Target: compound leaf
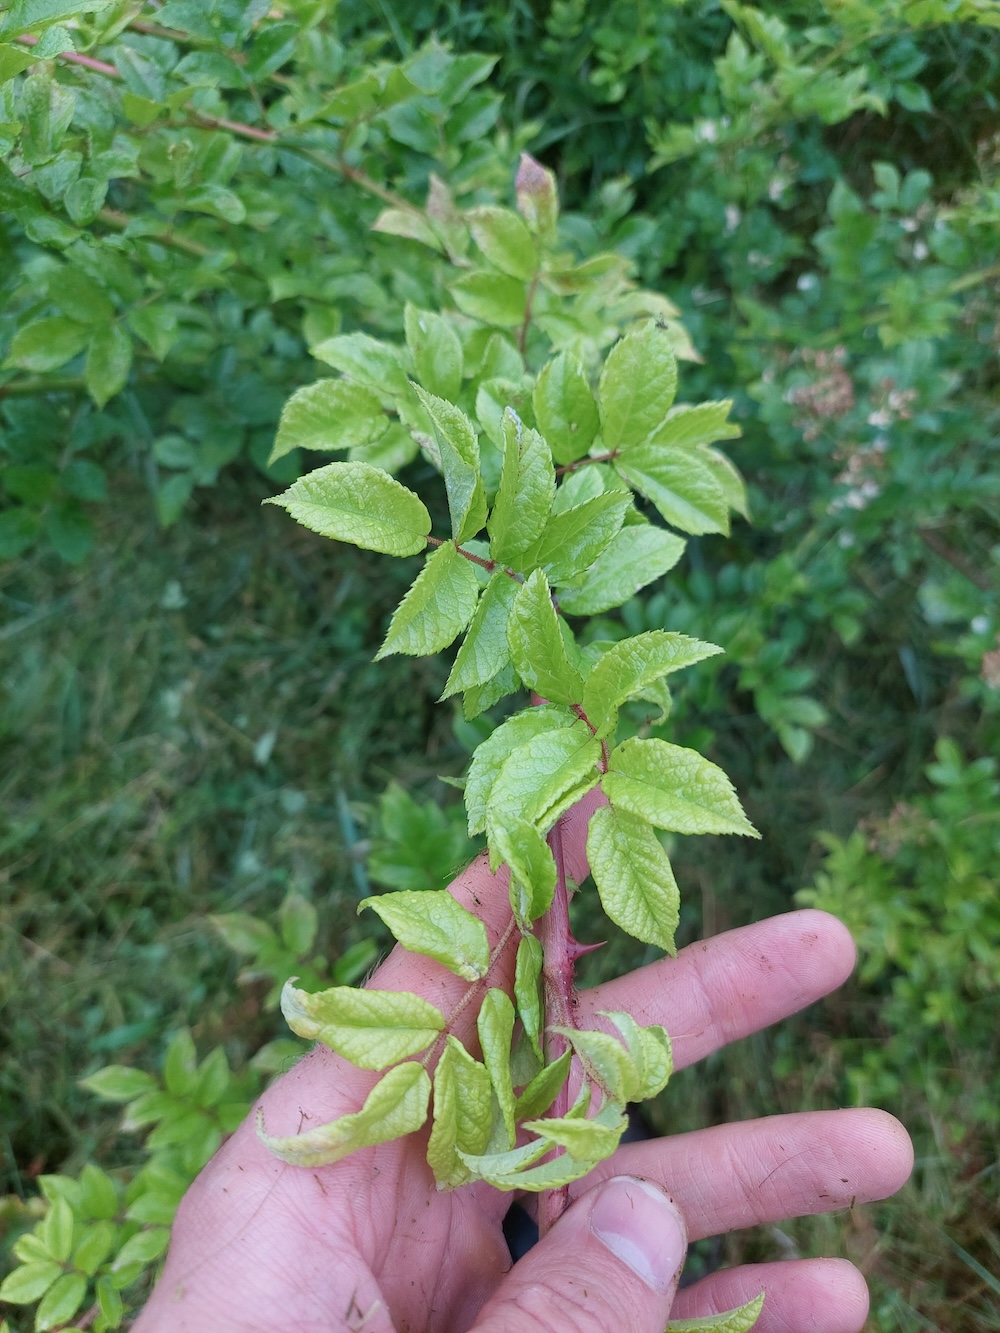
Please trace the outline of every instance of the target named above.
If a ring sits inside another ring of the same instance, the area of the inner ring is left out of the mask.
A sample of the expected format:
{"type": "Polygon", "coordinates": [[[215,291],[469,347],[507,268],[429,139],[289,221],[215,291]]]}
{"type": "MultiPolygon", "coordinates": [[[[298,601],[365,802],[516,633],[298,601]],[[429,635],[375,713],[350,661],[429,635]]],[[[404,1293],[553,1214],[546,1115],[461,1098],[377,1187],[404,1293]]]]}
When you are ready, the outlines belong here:
{"type": "Polygon", "coordinates": [[[282,1160],[298,1166],[319,1166],[333,1163],[361,1148],[393,1140],[419,1129],[426,1121],[431,1088],[430,1077],[419,1063],[410,1061],[389,1070],[371,1091],[360,1110],[301,1134],[286,1136],[271,1136],[265,1132],[262,1112],[258,1112],[257,1133],[268,1148],[282,1160]]]}
{"type": "Polygon", "coordinates": [[[454,543],[446,542],[433,552],[395,612],[375,661],[394,653],[413,655],[433,654],[448,646],[469,623],[475,611],[479,592],[479,584],[471,563],[459,554],[454,543]]]}
{"type": "Polygon", "coordinates": [[[297,989],[290,979],[281,991],[281,1009],[287,1023],[297,1035],[307,1040],[317,1040],[362,1069],[383,1069],[427,1048],[447,1024],[442,1013],[427,1001],[414,994],[339,986],[312,994],[297,989]]]}
{"type": "Polygon", "coordinates": [[[363,461],[330,463],[299,479],[283,493],[264,501],[283,507],[304,526],[324,536],[352,543],[362,548],[397,556],[415,555],[424,549],[431,526],[430,517],[420,498],[382,470],[363,461]]]}
{"type": "Polygon", "coordinates": [[[489,966],[489,947],[485,925],[480,919],[459,904],[447,890],[400,890],[364,900],[358,910],[371,909],[381,918],[404,949],[435,959],[457,975],[469,981],[479,980],[485,976],[489,966]]]}
{"type": "Polygon", "coordinates": [[[588,860],[606,914],[622,929],[634,937],[675,954],[674,933],[678,923],[679,895],[669,860],[649,823],[633,814],[610,805],[598,809],[591,818],[587,843],[588,860]]]}
{"type": "Polygon", "coordinates": [[[490,837],[498,826],[520,819],[533,823],[543,832],[600,779],[597,764],[601,757],[601,745],[582,721],[575,721],[571,727],[540,732],[512,751],[503,762],[491,789],[486,820],[490,837]]]}
{"type": "Polygon", "coordinates": [[[759,838],[758,833],[746,818],[732,784],[723,770],[693,750],[656,739],[632,739],[625,741],[611,753],[608,772],[602,782],[603,790],[612,804],[660,828],[686,834],[731,833],[759,838]]]}

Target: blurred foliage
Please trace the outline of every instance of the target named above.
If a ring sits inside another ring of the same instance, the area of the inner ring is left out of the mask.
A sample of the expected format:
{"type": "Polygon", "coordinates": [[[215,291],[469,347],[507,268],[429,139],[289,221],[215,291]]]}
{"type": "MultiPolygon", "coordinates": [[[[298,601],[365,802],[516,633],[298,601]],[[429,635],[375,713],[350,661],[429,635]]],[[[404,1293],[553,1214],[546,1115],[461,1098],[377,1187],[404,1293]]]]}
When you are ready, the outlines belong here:
{"type": "MultiPolygon", "coordinates": [[[[785,908],[803,885],[851,924],[862,946],[860,977],[820,1009],[679,1074],[656,1122],[664,1130],[863,1098],[897,1111],[917,1138],[918,1173],[896,1201],[727,1239],[709,1262],[846,1252],[873,1282],[872,1329],[1000,1330],[996,1089],[996,772],[1000,675],[997,353],[1000,346],[999,7],[991,0],[782,0],[761,4],[557,0],[549,7],[408,0],[350,7],[300,0],[270,10],[232,0],[169,4],[154,14],[126,4],[14,33],[1,17],[0,458],[2,567],[2,903],[4,1204],[0,1229],[9,1240],[42,1223],[38,1179],[99,1165],[125,1194],[144,1160],[75,1082],[110,1060],[158,1071],[169,1035],[189,1026],[201,1051],[223,1047],[237,1072],[277,1033],[267,998],[316,917],[316,932],[293,967],[365,967],[354,909],[368,882],[435,884],[468,854],[437,776],[458,777],[479,729],[437,705],[447,663],[369,663],[406,573],[282,528],[252,505],[299,468],[295,452],[266,468],[284,398],[317,375],[308,349],[347,330],[402,341],[404,301],[438,308],[446,253],[370,226],[387,208],[411,223],[437,176],[461,206],[507,199],[517,152],[526,146],[556,171],[567,206],[560,235],[579,258],[611,249],[677,305],[701,359],[684,377],[692,399],[735,396],[754,527],[690,546],[668,592],[652,588],[596,630],[605,640],[662,626],[717,640],[729,654],[679,683],[662,736],[712,752],[733,776],[765,841],[748,852],[689,838],[672,850],[683,892],[682,941],[785,908]],[[206,919],[246,918],[237,962],[206,919]]],[[[585,960],[589,978],[642,961],[615,944],[585,960]]],[[[636,733],[648,734],[657,710],[632,707],[636,733]]]]}

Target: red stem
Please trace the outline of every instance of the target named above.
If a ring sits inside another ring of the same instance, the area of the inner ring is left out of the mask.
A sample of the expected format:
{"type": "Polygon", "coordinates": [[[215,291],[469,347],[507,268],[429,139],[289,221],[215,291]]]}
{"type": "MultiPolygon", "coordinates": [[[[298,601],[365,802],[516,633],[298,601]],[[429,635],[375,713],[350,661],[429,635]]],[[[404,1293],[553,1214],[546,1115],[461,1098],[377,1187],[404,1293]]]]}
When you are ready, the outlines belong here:
{"type": "MultiPolygon", "coordinates": [[[[119,71],[114,66],[87,56],[68,51],[60,53],[57,58],[89,69],[116,79],[121,78],[119,71]]],[[[17,38],[17,42],[30,46],[37,45],[39,38],[34,34],[24,34],[17,38]]]]}
{"type": "Polygon", "coordinates": [[[559,476],[570,473],[584,466],[596,463],[612,461],[619,456],[619,450],[613,450],[603,454],[586,457],[569,464],[561,466],[555,469],[555,475],[559,476]]]}

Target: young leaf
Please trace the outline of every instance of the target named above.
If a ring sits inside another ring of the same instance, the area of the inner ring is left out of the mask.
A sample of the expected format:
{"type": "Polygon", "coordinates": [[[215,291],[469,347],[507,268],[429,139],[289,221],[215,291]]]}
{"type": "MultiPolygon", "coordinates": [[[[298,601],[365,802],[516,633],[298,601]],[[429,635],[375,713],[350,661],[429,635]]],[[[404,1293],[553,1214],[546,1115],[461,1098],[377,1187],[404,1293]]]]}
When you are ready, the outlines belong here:
{"type": "Polygon", "coordinates": [[[471,562],[459,554],[454,543],[446,542],[433,552],[395,612],[375,661],[394,653],[413,655],[433,654],[448,646],[469,623],[475,610],[479,592],[479,585],[471,562]]]}
{"type": "Polygon", "coordinates": [[[686,547],[683,539],[658,527],[643,523],[622,528],[586,573],[580,588],[560,589],[559,596],[561,610],[570,615],[595,615],[623,604],[641,588],[659,578],[676,564],[686,547]]]}
{"type": "Polygon", "coordinates": [[[525,561],[542,568],[552,583],[570,579],[590,566],[608,546],[621,527],[632,499],[627,493],[605,492],[576,506],[561,511],[551,517],[542,536],[525,561]]]}
{"type": "MultiPolygon", "coordinates": [[[[495,1094],[509,1147],[515,1143],[515,1101],[511,1073],[511,1048],[515,1018],[514,1005],[505,992],[497,988],[490,988],[484,996],[477,1020],[477,1028],[484,1061],[495,1094]]],[[[477,1151],[469,1146],[466,1151],[477,1151]]],[[[484,1143],[478,1150],[483,1151],[484,1143]]]]}
{"type": "Polygon", "coordinates": [[[571,1069],[572,1061],[572,1051],[568,1048],[557,1060],[541,1069],[526,1087],[515,1103],[515,1117],[519,1123],[525,1119],[541,1116],[547,1111],[564,1085],[571,1069]]]}
{"type": "Polygon", "coordinates": [[[605,911],[610,919],[635,938],[662,948],[671,955],[675,954],[674,935],[679,917],[679,895],[669,860],[651,827],[644,819],[610,805],[598,809],[591,818],[587,843],[588,860],[605,911]]]}
{"type": "Polygon", "coordinates": [[[565,709],[553,706],[541,706],[520,712],[503,722],[477,747],[471,763],[464,794],[470,837],[485,830],[487,811],[493,785],[504,763],[511,752],[539,733],[573,726],[578,720],[565,709]]]}
{"type": "Polygon", "coordinates": [[[625,1012],[604,1012],[603,1016],[611,1020],[619,1030],[637,1074],[637,1085],[629,1100],[642,1101],[657,1095],[666,1085],[673,1071],[672,1045],[668,1033],[659,1025],[640,1026],[631,1015],[625,1012]]]}
{"type": "Polygon", "coordinates": [[[433,1123],[427,1149],[427,1160],[440,1186],[453,1188],[470,1181],[471,1175],[458,1153],[482,1154],[489,1143],[493,1119],[493,1104],[490,1077],[486,1067],[469,1055],[457,1038],[449,1034],[434,1076],[433,1123]]]}
{"type": "Polygon", "coordinates": [[[597,765],[601,757],[601,746],[584,722],[577,720],[572,727],[538,733],[511,752],[505,760],[492,786],[487,813],[487,827],[491,840],[497,827],[519,819],[535,824],[541,832],[547,831],[562,814],[597,783],[599,776],[597,765]]]}
{"type": "Polygon", "coordinates": [[[594,1117],[566,1117],[525,1121],[522,1128],[538,1134],[564,1149],[575,1158],[596,1161],[604,1160],[614,1152],[629,1121],[619,1106],[609,1103],[594,1117]]]}
{"type": "Polygon", "coordinates": [[[264,501],[284,507],[299,523],[321,535],[352,543],[362,548],[397,556],[414,555],[424,549],[431,526],[430,516],[419,497],[380,469],[363,462],[330,463],[299,479],[282,494],[264,501]]]}
{"type": "Polygon", "coordinates": [[[584,371],[579,361],[568,353],[564,352],[546,363],[535,384],[533,402],[538,428],[549,444],[554,460],[560,464],[568,464],[586,456],[600,428],[598,408],[584,371]]]}
{"type": "Polygon", "coordinates": [[[473,239],[480,250],[494,267],[510,277],[529,281],[534,277],[538,264],[538,256],[535,242],[523,220],[510,210],[492,206],[481,206],[467,211],[466,216],[473,239]]]}
{"type": "Polygon", "coordinates": [[[525,427],[517,415],[509,408],[503,419],[504,451],[500,485],[487,527],[490,538],[490,555],[501,564],[512,564],[520,553],[532,546],[543,532],[555,494],[555,474],[548,445],[538,432],[525,427]]]}
{"type": "Polygon", "coordinates": [[[389,1070],[372,1090],[359,1111],[300,1134],[285,1136],[271,1136],[265,1132],[262,1112],[258,1112],[257,1133],[266,1146],[282,1160],[298,1166],[319,1166],[333,1163],[361,1148],[393,1140],[419,1129],[426,1121],[432,1082],[423,1068],[418,1062],[407,1062],[389,1070]]]}
{"type": "Polygon", "coordinates": [[[63,1273],[63,1265],[50,1259],[24,1263],[10,1272],[0,1285],[0,1300],[18,1305],[29,1304],[38,1301],[63,1273]]]}
{"type": "Polygon", "coordinates": [[[381,918],[404,949],[432,958],[466,980],[475,981],[485,976],[489,965],[489,947],[485,925],[480,919],[461,906],[447,890],[412,891],[402,890],[363,900],[358,910],[371,909],[381,918]]]}
{"type": "MultiPolygon", "coordinates": [[[[516,958],[514,986],[514,996],[518,1014],[525,1032],[537,1057],[542,1060],[541,1034],[542,1020],[540,981],[543,958],[542,946],[535,935],[523,935],[519,943],[516,958]]],[[[533,1113],[541,1114],[543,1109],[533,1113]]]]}
{"type": "Polygon", "coordinates": [[[522,153],[515,183],[518,210],[534,232],[546,239],[554,236],[558,215],[558,193],[553,172],[544,167],[527,153],[522,153]]]}
{"type": "Polygon", "coordinates": [[[391,344],[383,343],[362,333],[352,333],[328,338],[310,349],[313,356],[338,370],[349,379],[370,390],[380,398],[388,397],[394,399],[405,396],[407,389],[407,380],[402,366],[400,350],[391,344]]]}
{"type": "Polygon", "coordinates": [[[740,426],[729,420],[728,416],[732,406],[732,400],[721,400],[692,405],[680,405],[673,407],[648,441],[661,447],[690,448],[720,440],[740,437],[742,432],[740,426]]]}
{"type": "Polygon", "coordinates": [[[312,994],[299,990],[288,980],[281,992],[281,1009],[287,1023],[298,1036],[324,1044],[360,1068],[373,1070],[385,1068],[427,1048],[446,1025],[445,1018],[438,1009],[417,995],[407,993],[336,987],[312,994]]]}
{"type": "Polygon", "coordinates": [[[404,310],[404,323],[407,345],[413,358],[417,378],[424,387],[440,399],[454,401],[461,389],[463,374],[463,356],[461,343],[451,323],[441,315],[430,311],[419,309],[408,302],[404,310]]]}
{"type": "Polygon", "coordinates": [[[600,659],[588,675],[583,692],[582,705],[589,721],[599,735],[605,735],[613,728],[617,711],[622,704],[665,675],[723,651],[718,647],[675,632],[650,631],[616,643],[600,659]]]}
{"type": "Polygon", "coordinates": [[[580,701],[583,691],[583,679],[575,667],[570,663],[545,576],[540,570],[535,570],[518,592],[512,608],[508,625],[508,643],[513,666],[526,687],[548,700],[569,704],[580,701]]]}
{"type": "Polygon", "coordinates": [[[474,1178],[485,1180],[495,1188],[508,1191],[521,1190],[532,1192],[558,1188],[576,1181],[589,1173],[598,1160],[580,1160],[566,1153],[538,1167],[530,1165],[550,1150],[551,1146],[545,1139],[538,1139],[528,1144],[505,1153],[478,1155],[459,1153],[474,1178]]]}
{"type": "Polygon", "coordinates": [[[622,476],[641,494],[651,501],[666,521],[686,532],[695,535],[713,532],[729,533],[729,509],[724,492],[707,460],[695,451],[665,451],[648,442],[623,450],[615,465],[622,476]]]}
{"type": "Polygon", "coordinates": [[[667,335],[651,321],[637,331],[628,334],[613,347],[606,360],[600,379],[598,397],[599,401],[603,443],[608,450],[613,451],[640,444],[663,422],[673,402],[677,381],[676,361],[667,335]]]}
{"type": "Polygon", "coordinates": [[[478,441],[471,422],[460,409],[414,384],[413,387],[434,425],[448,497],[454,541],[462,542],[476,536],[486,523],[487,503],[480,472],[480,458],[478,441]]]}
{"type": "Polygon", "coordinates": [[[766,1294],[762,1291],[759,1295],[740,1307],[714,1316],[704,1316],[692,1319],[671,1321],[667,1324],[665,1333],[747,1333],[755,1324],[762,1310],[766,1294]]]}
{"type": "Polygon", "coordinates": [[[553,899],[557,875],[556,866],[550,849],[543,835],[534,825],[523,819],[512,819],[508,823],[491,828],[490,843],[491,861],[496,864],[495,857],[506,863],[510,870],[510,897],[513,911],[519,923],[524,927],[547,911],[553,899]]]}
{"type": "Polygon", "coordinates": [[[295,449],[334,451],[362,446],[371,443],[384,434],[389,424],[380,402],[369,390],[348,380],[327,378],[298,390],[286,403],[281,415],[274,445],[268,460],[268,467],[295,449]]]}
{"type": "Polygon", "coordinates": [[[612,805],[660,828],[686,834],[731,833],[754,837],[760,836],[746,817],[731,783],[723,770],[693,750],[656,739],[633,739],[618,746],[610,756],[609,770],[602,782],[603,789],[612,805]]]}
{"type": "Polygon", "coordinates": [[[510,612],[520,584],[505,573],[499,572],[492,576],[478,603],[476,611],[456,658],[441,698],[482,685],[493,679],[510,664],[507,629],[510,612]]]}
{"type": "Polygon", "coordinates": [[[48,1330],[67,1326],[83,1302],[86,1294],[88,1279],[83,1273],[66,1273],[49,1288],[42,1299],[35,1314],[34,1327],[39,1330],[48,1330]]]}
{"type": "Polygon", "coordinates": [[[641,1083],[640,1071],[626,1046],[617,1038],[603,1031],[557,1027],[552,1029],[566,1038],[574,1051],[583,1060],[588,1073],[596,1078],[606,1099],[623,1104],[637,1099],[637,1091],[641,1083]]]}

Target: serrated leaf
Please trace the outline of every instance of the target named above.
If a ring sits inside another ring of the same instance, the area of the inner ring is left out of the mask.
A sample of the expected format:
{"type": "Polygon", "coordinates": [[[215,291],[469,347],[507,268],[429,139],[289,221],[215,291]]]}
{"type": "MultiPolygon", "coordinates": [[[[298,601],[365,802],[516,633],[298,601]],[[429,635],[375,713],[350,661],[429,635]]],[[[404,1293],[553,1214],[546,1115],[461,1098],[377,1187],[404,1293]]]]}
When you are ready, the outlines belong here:
{"type": "Polygon", "coordinates": [[[650,524],[625,526],[620,530],[586,573],[579,589],[560,589],[559,594],[560,609],[570,615],[595,615],[623,604],[641,588],[659,578],[676,564],[685,549],[684,539],[650,524]]]}
{"type": "Polygon", "coordinates": [[[689,534],[729,533],[729,506],[722,488],[707,460],[695,451],[663,450],[653,444],[642,444],[623,451],[616,461],[616,469],[635,489],[653,504],[667,522],[689,534]]]}
{"type": "Polygon", "coordinates": [[[635,696],[667,674],[724,651],[715,645],[703,642],[678,633],[663,631],[651,631],[618,642],[606,651],[587,676],[581,703],[590,723],[600,737],[613,730],[618,710],[625,701],[635,696]]]}
{"type": "Polygon", "coordinates": [[[707,464],[719,486],[730,509],[750,521],[749,503],[744,480],[735,466],[724,454],[708,446],[700,446],[697,451],[700,458],[707,464]]]}
{"type": "Polygon", "coordinates": [[[418,996],[410,993],[336,987],[312,994],[299,990],[289,980],[281,991],[281,1010],[289,1026],[300,1037],[321,1042],[360,1068],[372,1070],[382,1069],[426,1049],[446,1026],[445,1018],[437,1008],[418,996]]]}
{"type": "Polygon", "coordinates": [[[539,1071],[525,1088],[515,1104],[515,1116],[518,1121],[543,1115],[549,1108],[564,1085],[569,1075],[572,1063],[572,1051],[568,1048],[559,1058],[539,1071]]]}
{"type": "Polygon", "coordinates": [[[479,446],[475,431],[469,419],[459,408],[414,384],[414,389],[434,425],[447,492],[454,541],[461,543],[476,536],[486,523],[487,503],[481,476],[479,446]]]}
{"type": "Polygon", "coordinates": [[[527,305],[527,289],[524,281],[504,274],[479,270],[471,272],[452,282],[450,290],[456,305],[463,314],[489,325],[502,328],[515,328],[523,323],[527,305]]]}
{"type": "Polygon", "coordinates": [[[543,1136],[554,1144],[563,1148],[574,1158],[595,1161],[604,1160],[614,1152],[629,1121],[620,1106],[610,1103],[593,1117],[563,1117],[525,1121],[521,1128],[543,1136]]]}
{"type": "Polygon", "coordinates": [[[491,861],[502,860],[510,869],[510,897],[513,912],[522,928],[545,913],[551,905],[555,889],[557,873],[554,858],[544,836],[533,824],[521,819],[512,819],[505,824],[492,827],[490,835],[491,861]]]}
{"type": "Polygon", "coordinates": [[[573,726],[577,720],[567,710],[553,706],[542,706],[525,710],[504,721],[477,747],[471,763],[464,794],[470,836],[483,832],[486,825],[486,815],[493,785],[507,757],[513,750],[541,732],[573,726]]]}
{"type": "Polygon", "coordinates": [[[491,557],[502,564],[511,564],[541,536],[550,513],[555,493],[555,475],[550,451],[543,437],[536,431],[525,427],[515,412],[508,408],[503,419],[504,452],[500,484],[488,525],[491,557]]]}
{"type": "MultiPolygon", "coordinates": [[[[543,953],[540,941],[533,935],[523,935],[519,943],[516,957],[514,987],[514,996],[518,1014],[525,1032],[537,1057],[542,1060],[541,1034],[543,1019],[541,1001],[540,980],[543,961],[543,953]]],[[[547,1105],[534,1113],[540,1115],[547,1105]]]]}
{"type": "Polygon", "coordinates": [[[284,1137],[266,1134],[262,1114],[258,1114],[257,1133],[267,1147],[281,1159],[295,1165],[316,1166],[331,1164],[361,1148],[393,1140],[419,1129],[426,1121],[431,1089],[430,1077],[418,1062],[407,1062],[389,1070],[372,1090],[359,1111],[301,1134],[284,1137]]]}
{"type": "Polygon", "coordinates": [[[454,1036],[449,1034],[434,1076],[433,1123],[427,1147],[427,1160],[440,1187],[454,1188],[472,1179],[459,1153],[479,1154],[485,1151],[490,1138],[493,1118],[492,1088],[487,1068],[471,1056],[454,1036]]]}
{"type": "Polygon", "coordinates": [[[668,1322],[665,1333],[747,1333],[755,1324],[762,1310],[766,1294],[762,1292],[757,1296],[739,1308],[716,1315],[668,1322]]]}
{"type": "Polygon", "coordinates": [[[493,206],[482,206],[467,211],[465,215],[470,231],[477,246],[493,266],[511,277],[528,281],[534,277],[538,264],[538,254],[534,240],[523,220],[511,210],[493,206]]]}
{"type": "Polygon", "coordinates": [[[434,959],[462,978],[473,981],[484,978],[489,966],[489,947],[485,924],[455,900],[447,890],[402,890],[363,901],[357,910],[372,909],[387,926],[404,949],[434,959]]]}
{"type": "Polygon", "coordinates": [[[510,612],[520,584],[503,572],[493,575],[481,596],[471,623],[456,658],[441,698],[485,684],[494,678],[510,664],[507,629],[510,612]]]}
{"type": "Polygon", "coordinates": [[[326,339],[310,349],[313,356],[338,370],[351,380],[375,393],[380,399],[387,396],[392,400],[406,395],[408,385],[398,348],[361,333],[350,333],[326,339]]]}
{"type": "Polygon", "coordinates": [[[574,356],[564,352],[546,363],[535,384],[533,402],[538,428],[549,444],[554,460],[561,465],[572,463],[586,456],[599,430],[600,420],[597,405],[582,366],[574,356]]]}
{"type": "Polygon", "coordinates": [[[512,607],[508,624],[508,642],[512,664],[526,687],[550,701],[569,704],[579,702],[583,692],[583,679],[575,667],[570,663],[545,576],[540,570],[535,570],[519,590],[512,607]]]}
{"type": "Polygon", "coordinates": [[[434,312],[420,309],[407,301],[404,310],[404,325],[407,344],[413,359],[417,379],[424,388],[439,398],[453,402],[461,390],[463,375],[463,356],[461,342],[451,323],[443,316],[434,312]]]}
{"type": "Polygon", "coordinates": [[[628,493],[611,492],[596,496],[578,505],[553,514],[547,523],[543,535],[523,561],[543,568],[552,584],[570,579],[589,567],[608,546],[621,527],[632,500],[628,493]]]}
{"type": "Polygon", "coordinates": [[[540,732],[512,751],[503,762],[490,791],[486,822],[491,844],[497,828],[519,819],[535,824],[544,834],[560,816],[597,783],[599,776],[598,765],[602,752],[600,744],[583,721],[577,721],[570,727],[540,732]]]}
{"type": "Polygon", "coordinates": [[[733,786],[723,770],[693,750],[653,738],[633,739],[627,740],[611,753],[608,772],[602,782],[603,790],[613,805],[663,829],[686,834],[731,833],[754,837],[760,836],[745,816],[733,786]]]}
{"type": "Polygon", "coordinates": [[[377,397],[363,386],[344,379],[327,378],[298,390],[286,403],[282,411],[275,442],[268,460],[268,467],[295,449],[335,451],[363,446],[381,438],[390,424],[377,397]]]}
{"type": "Polygon", "coordinates": [[[638,1100],[637,1092],[641,1082],[640,1071],[623,1042],[610,1034],[599,1031],[556,1027],[552,1029],[565,1037],[576,1054],[581,1057],[588,1075],[595,1078],[606,1098],[619,1103],[638,1100]]]}
{"type": "Polygon", "coordinates": [[[667,335],[652,321],[636,331],[628,334],[611,349],[601,374],[598,395],[603,443],[610,452],[641,444],[663,422],[673,402],[677,381],[676,361],[667,335]]]}
{"type": "Polygon", "coordinates": [[[649,823],[628,812],[610,805],[598,809],[591,818],[587,842],[588,860],[606,915],[627,933],[644,942],[662,948],[671,955],[675,954],[674,937],[679,917],[679,894],[668,858],[649,823]]]}
{"type": "Polygon", "coordinates": [[[430,516],[419,497],[381,470],[362,461],[329,464],[299,479],[282,494],[264,501],[283,507],[304,526],[322,535],[351,543],[363,548],[397,556],[414,555],[424,549],[431,526],[430,516]]]}
{"type": "Polygon", "coordinates": [[[479,593],[479,584],[471,562],[459,553],[454,543],[446,542],[433,552],[393,615],[384,640],[375,657],[376,661],[391,654],[426,655],[436,653],[448,646],[469,623],[475,611],[479,593]]]}
{"type": "Polygon", "coordinates": [[[669,1035],[661,1025],[640,1026],[628,1012],[607,1011],[602,1015],[611,1020],[620,1032],[636,1069],[638,1081],[632,1099],[642,1101],[657,1095],[666,1085],[673,1072],[672,1046],[669,1035]]]}
{"type": "Polygon", "coordinates": [[[522,685],[509,662],[498,674],[485,684],[467,689],[463,695],[463,715],[467,721],[471,721],[490,708],[501,699],[519,690],[522,685]]]}
{"type": "Polygon", "coordinates": [[[677,405],[671,408],[662,423],[650,437],[649,442],[661,447],[690,448],[720,440],[737,438],[743,433],[738,424],[728,419],[732,406],[732,400],[709,401],[694,405],[677,405]]]}
{"type": "MultiPolygon", "coordinates": [[[[497,1101],[509,1148],[515,1143],[515,1100],[511,1075],[511,1047],[515,1018],[515,1007],[508,995],[498,988],[491,988],[485,993],[477,1020],[477,1028],[485,1066],[497,1101]]],[[[477,1148],[463,1145],[466,1151],[482,1151],[487,1144],[483,1143],[477,1148]]]]}
{"type": "Polygon", "coordinates": [[[444,250],[444,246],[429,223],[422,214],[412,209],[390,208],[382,211],[372,226],[372,231],[412,239],[439,252],[444,250]]]}

